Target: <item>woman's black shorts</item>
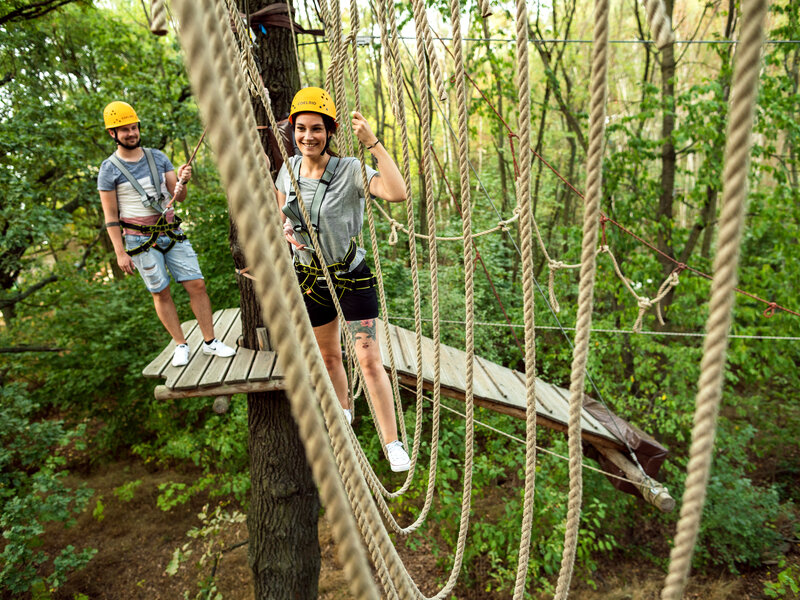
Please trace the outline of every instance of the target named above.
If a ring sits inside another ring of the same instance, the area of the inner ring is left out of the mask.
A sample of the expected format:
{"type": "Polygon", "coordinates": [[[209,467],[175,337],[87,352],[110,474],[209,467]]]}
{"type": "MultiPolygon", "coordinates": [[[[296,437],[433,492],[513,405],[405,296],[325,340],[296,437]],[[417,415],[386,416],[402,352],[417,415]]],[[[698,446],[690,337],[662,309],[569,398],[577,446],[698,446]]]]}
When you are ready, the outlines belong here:
{"type": "MultiPolygon", "coordinates": [[[[349,291],[345,290],[339,300],[346,320],[353,321],[378,318],[379,312],[378,301],[375,286],[366,289],[349,291]]],[[[324,298],[324,303],[312,298],[308,294],[303,294],[306,307],[312,326],[316,327],[330,323],[337,318],[337,313],[325,281],[321,280],[317,287],[318,294],[324,298]]],[[[359,279],[372,277],[371,272],[364,259],[360,264],[349,273],[349,278],[359,279]]]]}

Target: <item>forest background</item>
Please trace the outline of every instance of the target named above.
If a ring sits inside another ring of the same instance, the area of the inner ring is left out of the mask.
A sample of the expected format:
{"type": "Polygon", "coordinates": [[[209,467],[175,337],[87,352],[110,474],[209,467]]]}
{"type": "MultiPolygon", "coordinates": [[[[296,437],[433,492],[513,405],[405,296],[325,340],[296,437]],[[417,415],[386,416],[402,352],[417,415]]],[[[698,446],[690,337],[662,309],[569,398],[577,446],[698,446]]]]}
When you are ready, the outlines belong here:
{"type": "MultiPolygon", "coordinates": [[[[203,130],[174,34],[159,39],[149,34],[142,3],[4,0],[0,2],[0,312],[0,527],[0,595],[49,597],[93,558],[97,548],[68,546],[55,552],[41,550],[44,535],[88,512],[102,520],[103,499],[77,480],[125,457],[166,473],[194,473],[162,484],[156,507],[177,511],[199,495],[227,514],[248,509],[247,406],[235,397],[226,415],[212,413],[208,398],[157,403],[140,371],[168,341],[139,278],[121,276],[108,242],[96,190],[97,169],[114,147],[102,127],[102,106],[114,99],[128,100],[141,116],[144,145],[163,149],[176,165],[184,163],[203,130]]],[[[741,14],[739,2],[668,3],[679,41],[661,53],[650,40],[641,5],[628,0],[614,4],[602,211],[679,262],[710,274],[719,206],[727,105],[741,14]]],[[[797,597],[800,463],[798,410],[800,317],[739,294],[735,308],[714,466],[694,565],[700,574],[762,569],[764,597],[797,597]]],[[[665,326],[648,312],[641,335],[630,332],[639,309],[606,256],[599,255],[589,372],[595,394],[617,413],[657,438],[671,452],[659,476],[677,499],[682,495],[710,282],[685,270],[664,304],[665,326]]],[[[740,289],[797,312],[800,138],[800,2],[779,0],[771,5],[749,183],[749,204],[739,273],[740,289]]],[[[512,7],[500,3],[486,20],[470,2],[463,11],[468,91],[475,230],[488,229],[513,213],[515,160],[509,133],[517,124],[512,7]]],[[[584,188],[592,3],[573,0],[531,6],[533,141],[535,151],[579,190],[584,188]]],[[[479,427],[472,524],[461,584],[505,598],[513,587],[521,508],[524,446],[479,427]]],[[[664,568],[676,519],[615,490],[601,475],[586,471],[577,577],[591,585],[598,566],[627,558],[664,568]]],[[[492,282],[476,273],[476,345],[479,356],[520,369],[523,357],[505,321],[523,323],[517,233],[514,229],[479,238],[476,244],[492,282]]],[[[226,200],[209,149],[199,151],[188,200],[180,208],[217,308],[236,306],[239,297],[229,250],[226,200]]],[[[568,479],[566,461],[542,456],[538,469],[529,597],[550,593],[560,561],[568,479]]],[[[568,263],[578,263],[582,204],[577,194],[534,156],[533,210],[550,256],[568,263]]],[[[432,549],[440,564],[448,565],[458,519],[464,421],[449,415],[443,425],[436,505],[429,528],[408,544],[432,549]]],[[[536,297],[538,376],[568,387],[577,287],[576,271],[558,271],[555,280],[560,313],[551,312],[544,292],[536,297]]],[[[450,125],[456,122],[455,94],[447,82],[453,66],[445,40],[437,47],[451,98],[433,105],[434,148],[442,165],[433,177],[440,235],[459,235],[458,168],[450,125]]],[[[364,10],[360,33],[360,93],[365,113],[391,152],[400,157],[401,132],[390,108],[379,35],[372,11],[364,10]]],[[[622,230],[607,224],[605,239],[637,294],[651,297],[676,265],[622,230]]],[[[463,348],[463,271],[460,244],[439,243],[443,343],[463,348]]],[[[378,219],[390,319],[402,326],[413,314],[406,242],[388,246],[389,223],[378,219]]],[[[417,231],[425,232],[417,106],[412,39],[402,41],[417,231]]],[[[329,57],[323,38],[297,36],[302,84],[323,85],[329,57]]],[[[478,419],[515,437],[524,437],[524,422],[479,410],[478,419]]],[[[414,514],[427,477],[423,474],[395,510],[414,514]]],[[[430,0],[430,19],[445,39],[448,5],[430,0]]],[[[309,28],[320,26],[313,4],[297,4],[296,19],[309,28]]],[[[542,429],[539,444],[566,455],[563,435],[542,429]]],[[[361,444],[378,456],[373,427],[356,423],[361,444]]],[[[133,478],[120,487],[118,497],[133,498],[141,481],[133,478]]],[[[175,292],[182,318],[191,318],[185,293],[175,292]]],[[[536,249],[537,279],[547,278],[547,262],[536,249]]],[[[215,588],[205,562],[199,593],[215,588]]],[[[401,28],[411,20],[410,6],[398,2],[401,28]]],[[[420,281],[427,281],[424,245],[419,243],[420,281]]]]}

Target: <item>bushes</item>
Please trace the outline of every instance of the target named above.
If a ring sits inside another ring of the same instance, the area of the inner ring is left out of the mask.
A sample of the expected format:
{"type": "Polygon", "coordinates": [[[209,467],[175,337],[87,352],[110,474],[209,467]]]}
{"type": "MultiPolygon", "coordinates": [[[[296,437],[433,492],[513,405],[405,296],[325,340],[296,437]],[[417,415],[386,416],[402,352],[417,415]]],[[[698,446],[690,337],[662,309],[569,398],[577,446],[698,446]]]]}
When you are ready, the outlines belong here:
{"type": "Polygon", "coordinates": [[[732,433],[721,432],[718,452],[709,482],[707,494],[695,557],[695,563],[702,566],[721,565],[734,574],[741,565],[755,566],[761,564],[765,554],[777,548],[778,536],[774,526],[780,510],[778,490],[773,486],[756,487],[747,476],[745,466],[747,462],[747,447],[756,432],[751,426],[735,427],[732,433]]]}
{"type": "Polygon", "coordinates": [[[93,491],[83,487],[74,490],[67,486],[64,480],[67,474],[65,467],[66,459],[61,453],[70,443],[80,450],[84,427],[65,430],[63,422],[51,420],[34,421],[39,406],[34,403],[20,386],[10,385],[0,388],[0,525],[3,531],[4,547],[0,557],[0,591],[21,594],[30,591],[47,592],[59,587],[70,572],[83,568],[97,550],[86,548],[79,550],[70,545],[62,549],[57,556],[47,556],[44,551],[38,549],[47,523],[62,523],[68,527],[74,524],[74,517],[84,509],[93,491]]]}

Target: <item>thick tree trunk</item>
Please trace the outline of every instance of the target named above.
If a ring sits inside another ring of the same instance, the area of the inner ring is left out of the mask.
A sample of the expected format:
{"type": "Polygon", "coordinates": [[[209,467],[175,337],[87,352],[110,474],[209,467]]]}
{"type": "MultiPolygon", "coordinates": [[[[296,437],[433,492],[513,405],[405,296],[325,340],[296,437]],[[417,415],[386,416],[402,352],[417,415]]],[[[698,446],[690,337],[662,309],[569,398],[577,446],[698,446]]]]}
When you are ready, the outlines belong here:
{"type": "MultiPolygon", "coordinates": [[[[289,401],[283,392],[247,394],[248,411],[251,493],[247,520],[249,535],[249,562],[252,569],[256,600],[316,599],[320,566],[320,555],[317,527],[320,503],[296,424],[292,418],[289,401]]],[[[288,114],[292,97],[300,86],[290,29],[268,28],[264,34],[259,27],[256,31],[255,55],[276,116],[280,119],[288,114]]],[[[244,347],[258,349],[256,330],[263,322],[252,282],[245,278],[239,278],[244,347]]],[[[245,268],[246,262],[238,242],[235,224],[231,223],[230,234],[231,250],[236,268],[245,268]]],[[[258,124],[267,124],[266,113],[259,99],[253,99],[253,106],[258,124]]],[[[247,8],[252,12],[275,2],[249,0],[247,8]]],[[[266,135],[262,135],[262,143],[268,144],[266,135]]],[[[240,2],[240,10],[245,11],[244,2],[240,2]]]]}
{"type": "Polygon", "coordinates": [[[284,392],[248,394],[248,421],[250,437],[251,500],[247,520],[249,535],[249,561],[253,574],[256,599],[312,599],[317,597],[320,565],[317,525],[319,516],[320,502],[296,424],[292,417],[288,400],[284,392]]]}

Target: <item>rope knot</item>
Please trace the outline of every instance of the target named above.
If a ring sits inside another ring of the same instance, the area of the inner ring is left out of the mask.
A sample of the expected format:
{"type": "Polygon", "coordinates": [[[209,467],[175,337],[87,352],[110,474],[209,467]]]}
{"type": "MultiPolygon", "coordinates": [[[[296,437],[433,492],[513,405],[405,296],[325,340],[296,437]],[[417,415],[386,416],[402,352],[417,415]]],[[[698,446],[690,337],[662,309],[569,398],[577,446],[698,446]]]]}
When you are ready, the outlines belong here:
{"type": "Polygon", "coordinates": [[[676,270],[669,275],[668,280],[670,286],[674,287],[678,285],[679,283],[679,272],[676,270]]]}
{"type": "Polygon", "coordinates": [[[763,315],[764,317],[769,318],[773,316],[778,307],[777,303],[773,302],[769,302],[768,304],[768,308],[764,310],[763,315]]]}
{"type": "Polygon", "coordinates": [[[654,302],[650,299],[646,297],[639,297],[638,300],[638,307],[643,310],[647,310],[652,307],[653,303],[654,302]]]}
{"type": "Polygon", "coordinates": [[[388,240],[388,244],[392,246],[396,245],[398,241],[398,229],[402,226],[396,219],[390,218],[391,231],[388,240]]]}
{"type": "Polygon", "coordinates": [[[566,267],[566,263],[562,261],[556,260],[550,260],[549,265],[549,266],[552,270],[556,270],[561,269],[566,267]]]}

